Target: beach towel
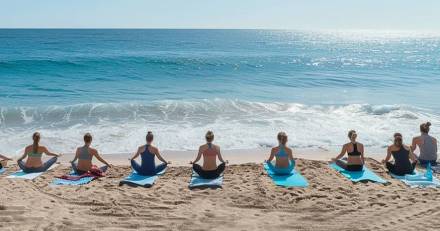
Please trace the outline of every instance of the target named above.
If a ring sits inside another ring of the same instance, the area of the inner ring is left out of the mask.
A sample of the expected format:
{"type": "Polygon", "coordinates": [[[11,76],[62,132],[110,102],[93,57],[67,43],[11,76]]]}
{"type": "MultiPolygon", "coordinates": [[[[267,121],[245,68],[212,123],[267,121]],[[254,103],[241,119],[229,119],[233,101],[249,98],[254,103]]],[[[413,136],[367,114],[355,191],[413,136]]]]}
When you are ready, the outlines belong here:
{"type": "Polygon", "coordinates": [[[362,171],[348,171],[342,168],[335,163],[331,163],[330,166],[333,170],[334,169],[350,180],[354,182],[366,181],[370,181],[383,184],[387,183],[387,181],[374,173],[364,165],[362,171]]]}
{"type": "Polygon", "coordinates": [[[222,175],[217,178],[213,179],[209,179],[201,178],[197,173],[193,171],[192,174],[191,179],[189,184],[189,188],[206,187],[213,188],[217,188],[222,187],[223,181],[223,175],[222,175]]]}
{"type": "Polygon", "coordinates": [[[76,174],[74,170],[73,170],[67,175],[60,176],[55,178],[52,183],[54,185],[82,185],[90,183],[92,181],[97,178],[105,176],[104,174],[105,172],[95,166],[91,166],[94,168],[88,172],[81,175],[76,174]]]}
{"type": "Polygon", "coordinates": [[[130,185],[146,187],[151,187],[155,182],[159,175],[161,175],[165,173],[166,169],[166,167],[164,170],[155,175],[151,176],[145,176],[137,174],[138,173],[134,170],[132,170],[131,174],[122,180],[120,181],[120,185],[126,184],[130,185]]]}
{"type": "Polygon", "coordinates": [[[426,175],[425,174],[416,170],[411,174],[407,174],[403,176],[399,176],[392,173],[389,173],[392,177],[401,181],[412,188],[437,187],[440,187],[440,181],[435,177],[433,177],[432,181],[427,179],[424,175],[426,175]]]}
{"type": "Polygon", "coordinates": [[[58,178],[55,178],[52,183],[54,185],[82,185],[90,183],[90,182],[98,177],[94,176],[90,176],[88,177],[84,177],[77,180],[70,180],[58,178]]]}
{"type": "Polygon", "coordinates": [[[287,175],[278,175],[273,172],[266,163],[263,164],[265,171],[269,174],[267,175],[271,178],[275,185],[285,187],[305,187],[309,186],[307,181],[299,172],[294,169],[292,170],[291,174],[287,175]]]}
{"type": "Polygon", "coordinates": [[[0,170],[0,174],[2,174],[7,170],[5,168],[1,168],[0,170]]]}
{"type": "MultiPolygon", "coordinates": [[[[30,173],[26,173],[21,170],[16,172],[15,172],[7,176],[6,178],[17,179],[21,179],[32,180],[36,178],[45,173],[45,172],[30,173]]],[[[51,166],[46,172],[51,170],[57,167],[58,165],[59,164],[55,164],[51,166]]]]}

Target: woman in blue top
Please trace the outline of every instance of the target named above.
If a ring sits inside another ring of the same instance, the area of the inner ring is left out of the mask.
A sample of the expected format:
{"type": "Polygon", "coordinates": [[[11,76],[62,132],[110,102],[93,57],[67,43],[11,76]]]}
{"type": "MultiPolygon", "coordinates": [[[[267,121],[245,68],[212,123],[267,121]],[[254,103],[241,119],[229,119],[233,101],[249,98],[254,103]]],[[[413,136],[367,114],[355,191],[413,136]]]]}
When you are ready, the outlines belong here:
{"type": "Polygon", "coordinates": [[[152,144],[154,138],[153,134],[150,130],[146,136],[146,140],[147,144],[142,146],[138,148],[137,153],[130,159],[132,167],[138,174],[148,176],[154,175],[160,172],[166,168],[168,164],[172,164],[163,159],[159,152],[158,148],[154,147],[152,144]],[[157,166],[155,164],[155,156],[164,163],[157,166]],[[141,157],[141,166],[134,160],[140,155],[141,157]]]}
{"type": "Polygon", "coordinates": [[[293,158],[292,149],[286,146],[288,139],[288,135],[284,132],[279,132],[277,136],[277,137],[279,144],[277,147],[273,147],[269,158],[266,162],[268,166],[275,174],[282,175],[290,174],[294,168],[295,166],[295,162],[293,158]],[[275,165],[271,162],[275,157],[275,165]]]}

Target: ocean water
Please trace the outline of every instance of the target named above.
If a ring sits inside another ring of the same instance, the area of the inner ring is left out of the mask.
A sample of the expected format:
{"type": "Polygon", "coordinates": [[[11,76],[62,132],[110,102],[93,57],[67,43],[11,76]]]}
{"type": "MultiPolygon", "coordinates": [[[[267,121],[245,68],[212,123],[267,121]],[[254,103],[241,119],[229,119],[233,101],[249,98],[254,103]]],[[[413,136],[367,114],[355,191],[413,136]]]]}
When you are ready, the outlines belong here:
{"type": "Polygon", "coordinates": [[[31,136],[34,131],[42,132],[42,142],[55,151],[69,153],[82,143],[82,135],[86,132],[94,133],[94,144],[104,153],[123,153],[132,152],[143,143],[146,131],[151,130],[156,134],[156,144],[163,150],[195,150],[204,140],[204,134],[208,129],[215,132],[217,142],[225,149],[259,148],[276,144],[276,133],[282,130],[288,133],[290,146],[301,148],[320,148],[335,149],[347,140],[346,134],[349,129],[358,130],[360,142],[372,148],[380,148],[390,143],[393,132],[402,132],[407,143],[418,131],[418,124],[428,121],[432,122],[432,134],[440,136],[440,34],[412,32],[356,31],[322,31],[318,32],[257,30],[21,30],[1,29],[0,34],[0,153],[12,155],[21,153],[24,145],[31,143],[31,136]]]}

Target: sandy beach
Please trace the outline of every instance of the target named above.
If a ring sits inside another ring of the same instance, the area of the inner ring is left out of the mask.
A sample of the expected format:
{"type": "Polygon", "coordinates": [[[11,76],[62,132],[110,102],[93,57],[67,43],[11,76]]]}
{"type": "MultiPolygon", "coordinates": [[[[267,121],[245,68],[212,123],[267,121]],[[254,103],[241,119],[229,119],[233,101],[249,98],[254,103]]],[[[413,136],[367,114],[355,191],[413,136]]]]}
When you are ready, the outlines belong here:
{"type": "MultiPolygon", "coordinates": [[[[374,183],[353,183],[328,167],[327,161],[298,158],[297,169],[308,179],[310,186],[304,189],[296,188],[284,188],[275,186],[264,171],[261,164],[255,163],[230,164],[227,168],[222,189],[188,189],[191,171],[190,167],[177,164],[169,168],[167,172],[157,180],[156,184],[151,188],[119,186],[119,181],[130,173],[130,167],[122,162],[128,156],[106,155],[116,166],[109,171],[107,176],[82,186],[50,186],[53,177],[67,173],[70,169],[65,163],[32,181],[4,178],[5,174],[1,175],[0,230],[120,230],[124,229],[143,230],[397,230],[436,230],[440,225],[438,218],[440,214],[439,189],[412,189],[389,176],[378,161],[369,158],[366,165],[391,183],[385,185],[374,183]]],[[[18,168],[14,164],[9,166],[6,174],[18,168]]]]}

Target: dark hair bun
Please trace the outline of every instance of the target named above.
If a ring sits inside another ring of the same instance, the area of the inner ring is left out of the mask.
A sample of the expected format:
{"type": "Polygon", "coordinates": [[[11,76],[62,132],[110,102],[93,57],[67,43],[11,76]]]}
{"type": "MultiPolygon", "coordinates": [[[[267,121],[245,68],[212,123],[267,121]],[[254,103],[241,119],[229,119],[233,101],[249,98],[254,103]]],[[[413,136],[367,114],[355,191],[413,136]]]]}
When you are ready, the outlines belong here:
{"type": "Polygon", "coordinates": [[[430,122],[426,122],[426,126],[428,127],[432,125],[431,124],[430,122]]]}
{"type": "Polygon", "coordinates": [[[152,134],[152,132],[150,131],[148,131],[147,134],[152,134]]]}

